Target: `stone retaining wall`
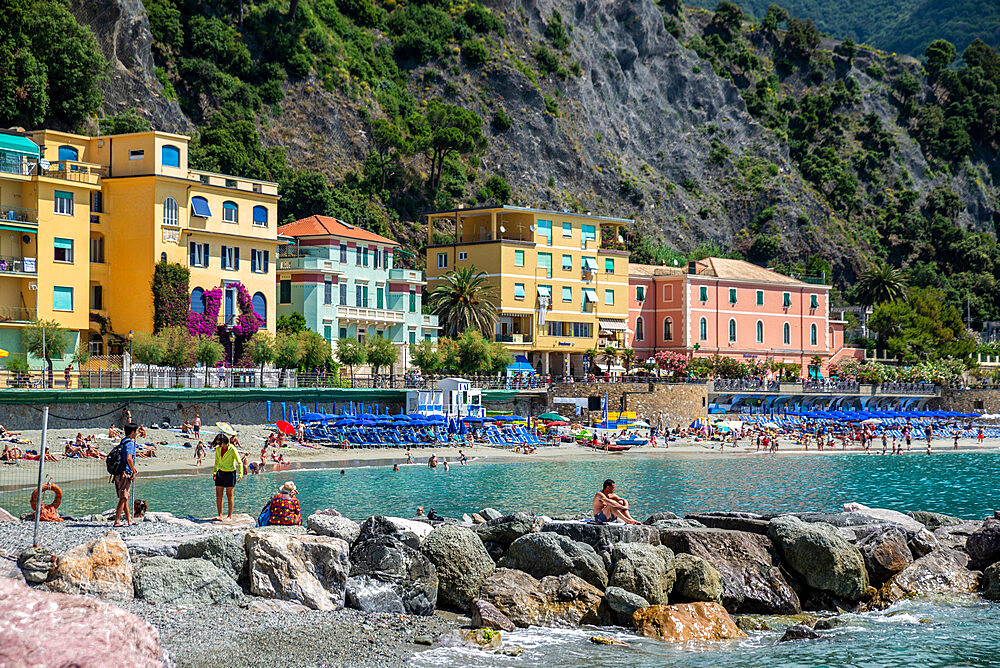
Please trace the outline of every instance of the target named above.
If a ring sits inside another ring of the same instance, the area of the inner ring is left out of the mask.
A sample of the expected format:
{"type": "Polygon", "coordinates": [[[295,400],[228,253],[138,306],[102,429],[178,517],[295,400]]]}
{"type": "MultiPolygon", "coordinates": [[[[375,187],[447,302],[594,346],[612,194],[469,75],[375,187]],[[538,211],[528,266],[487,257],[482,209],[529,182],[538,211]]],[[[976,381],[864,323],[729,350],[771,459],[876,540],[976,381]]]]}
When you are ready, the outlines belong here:
{"type": "Polygon", "coordinates": [[[1000,389],[970,389],[944,388],[940,397],[931,399],[928,405],[928,410],[947,410],[967,413],[971,412],[983,414],[991,414],[1000,413],[1000,389]]]}
{"type": "MultiPolygon", "coordinates": [[[[621,409],[624,396],[624,410],[637,412],[639,416],[650,421],[652,425],[686,426],[695,419],[707,415],[707,384],[691,384],[596,382],[592,383],[559,383],[551,385],[547,394],[548,404],[547,409],[569,416],[568,411],[576,412],[572,406],[554,401],[557,397],[583,398],[608,396],[608,412],[615,412],[621,409]]],[[[601,410],[589,411],[583,406],[582,419],[597,421],[601,420],[601,410]]]]}

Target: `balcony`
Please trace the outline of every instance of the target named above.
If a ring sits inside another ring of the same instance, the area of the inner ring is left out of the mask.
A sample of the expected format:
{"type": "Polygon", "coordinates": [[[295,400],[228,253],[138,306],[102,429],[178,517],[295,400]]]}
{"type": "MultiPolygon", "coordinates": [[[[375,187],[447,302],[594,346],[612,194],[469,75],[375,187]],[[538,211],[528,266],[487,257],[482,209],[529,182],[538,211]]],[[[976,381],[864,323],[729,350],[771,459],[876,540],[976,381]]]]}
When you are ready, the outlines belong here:
{"type": "Polygon", "coordinates": [[[409,269],[399,269],[395,268],[389,270],[388,274],[389,280],[400,280],[410,282],[423,282],[424,278],[422,271],[409,269]]]}
{"type": "Polygon", "coordinates": [[[337,306],[337,318],[350,321],[380,323],[400,323],[404,322],[404,312],[393,310],[362,307],[341,306],[337,306]]]}
{"type": "Polygon", "coordinates": [[[440,328],[437,320],[437,316],[433,315],[428,315],[424,314],[426,315],[422,315],[422,326],[426,328],[440,328]]]}
{"type": "Polygon", "coordinates": [[[497,342],[517,345],[518,344],[528,344],[532,342],[532,338],[530,334],[517,334],[514,333],[510,334],[499,334],[495,335],[495,341],[497,342]]]}
{"type": "Polygon", "coordinates": [[[54,178],[94,185],[99,184],[102,177],[106,175],[106,169],[96,164],[65,160],[48,163],[48,167],[43,167],[44,161],[39,163],[37,171],[38,175],[43,177],[54,178]]]}
{"type": "Polygon", "coordinates": [[[20,207],[10,206],[0,206],[0,225],[4,222],[37,225],[37,210],[20,207]]]}
{"type": "Polygon", "coordinates": [[[8,306],[0,306],[0,323],[25,323],[35,320],[37,316],[37,310],[34,308],[8,306]]]}
{"type": "Polygon", "coordinates": [[[0,256],[0,274],[37,276],[36,258],[32,257],[4,256],[0,256]]]}

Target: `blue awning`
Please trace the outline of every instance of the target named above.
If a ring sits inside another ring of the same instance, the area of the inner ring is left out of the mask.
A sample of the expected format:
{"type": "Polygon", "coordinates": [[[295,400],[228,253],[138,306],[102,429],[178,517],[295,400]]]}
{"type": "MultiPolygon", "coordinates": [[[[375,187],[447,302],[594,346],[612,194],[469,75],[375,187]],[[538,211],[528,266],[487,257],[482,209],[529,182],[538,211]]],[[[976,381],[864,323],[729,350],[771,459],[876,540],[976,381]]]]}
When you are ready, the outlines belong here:
{"type": "Polygon", "coordinates": [[[507,367],[506,370],[508,374],[524,372],[534,374],[535,372],[534,368],[526,362],[515,362],[507,367]]]}
{"type": "Polygon", "coordinates": [[[195,216],[207,218],[211,218],[211,211],[208,203],[206,199],[202,197],[194,197],[191,201],[192,211],[195,216]]]}

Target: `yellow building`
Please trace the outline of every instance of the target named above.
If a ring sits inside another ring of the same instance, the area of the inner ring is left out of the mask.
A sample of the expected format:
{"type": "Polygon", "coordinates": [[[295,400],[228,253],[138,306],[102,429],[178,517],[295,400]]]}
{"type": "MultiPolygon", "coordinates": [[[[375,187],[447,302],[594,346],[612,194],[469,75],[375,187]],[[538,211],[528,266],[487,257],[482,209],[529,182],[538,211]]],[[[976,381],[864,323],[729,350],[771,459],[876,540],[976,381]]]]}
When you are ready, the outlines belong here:
{"type": "MultiPolygon", "coordinates": [[[[275,267],[277,239],[277,184],[189,169],[187,136],[160,132],[91,137],[46,130],[28,134],[41,149],[42,163],[59,164],[68,181],[87,193],[73,219],[82,223],[73,239],[75,259],[74,307],[81,306],[84,320],[71,326],[86,331],[92,354],[101,354],[118,347],[129,332],[150,332],[153,328],[152,280],[155,263],[165,260],[190,267],[191,310],[203,310],[202,293],[218,286],[224,290],[218,325],[234,323],[239,314],[236,283],[246,286],[256,311],[264,320],[269,331],[275,330],[275,267]],[[86,186],[77,179],[76,160],[87,177],[86,186]]],[[[38,247],[50,250],[54,235],[39,230],[38,247]]],[[[67,281],[57,266],[45,287],[67,281]]]]}
{"type": "MultiPolygon", "coordinates": [[[[584,373],[585,351],[610,345],[623,349],[629,308],[628,258],[619,229],[630,224],[631,220],[507,206],[494,208],[464,209],[431,213],[428,217],[427,279],[429,291],[439,285],[443,275],[466,266],[485,273],[499,295],[498,318],[494,339],[506,343],[516,359],[522,355],[538,372],[564,375],[584,373]],[[433,243],[447,238],[449,243],[433,243]]],[[[443,334],[447,334],[447,324],[442,322],[443,334]]]]}

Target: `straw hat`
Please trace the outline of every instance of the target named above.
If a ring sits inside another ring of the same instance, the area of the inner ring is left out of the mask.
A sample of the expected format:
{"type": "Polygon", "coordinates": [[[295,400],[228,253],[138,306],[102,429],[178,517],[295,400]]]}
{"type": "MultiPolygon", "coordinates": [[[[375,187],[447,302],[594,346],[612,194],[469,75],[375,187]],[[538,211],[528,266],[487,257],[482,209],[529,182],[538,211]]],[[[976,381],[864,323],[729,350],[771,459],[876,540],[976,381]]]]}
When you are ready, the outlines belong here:
{"type": "Polygon", "coordinates": [[[294,482],[288,481],[283,484],[280,488],[280,492],[284,493],[293,494],[297,494],[297,490],[296,486],[294,482]]]}

